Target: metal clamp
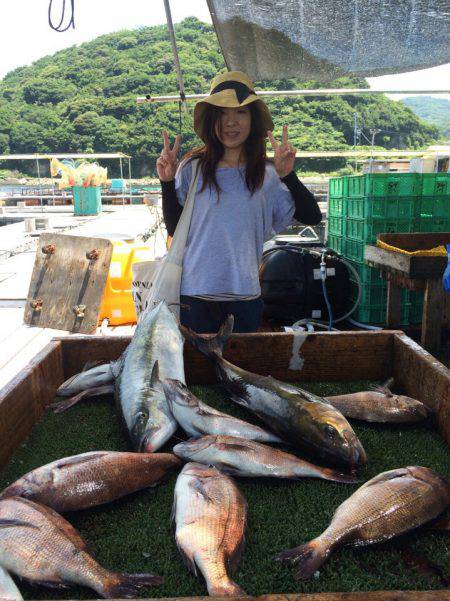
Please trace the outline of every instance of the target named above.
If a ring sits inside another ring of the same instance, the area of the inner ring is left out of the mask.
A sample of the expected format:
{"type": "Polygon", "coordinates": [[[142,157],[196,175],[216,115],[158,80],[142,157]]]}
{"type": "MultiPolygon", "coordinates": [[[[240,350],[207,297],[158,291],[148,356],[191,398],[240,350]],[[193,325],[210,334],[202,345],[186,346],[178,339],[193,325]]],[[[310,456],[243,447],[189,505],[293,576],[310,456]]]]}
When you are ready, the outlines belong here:
{"type": "Polygon", "coordinates": [[[86,253],[86,258],[91,261],[97,261],[99,257],[100,253],[101,252],[97,249],[94,249],[86,253]]]}
{"type": "Polygon", "coordinates": [[[56,245],[54,244],[49,244],[41,248],[43,254],[50,255],[54,254],[56,250],[56,245]]]}
{"type": "Polygon", "coordinates": [[[39,312],[42,310],[43,300],[39,298],[31,301],[30,302],[31,307],[32,307],[35,312],[39,312]]]}
{"type": "Polygon", "coordinates": [[[85,316],[86,306],[87,305],[77,305],[73,307],[73,310],[77,318],[82,318],[85,316]]]}

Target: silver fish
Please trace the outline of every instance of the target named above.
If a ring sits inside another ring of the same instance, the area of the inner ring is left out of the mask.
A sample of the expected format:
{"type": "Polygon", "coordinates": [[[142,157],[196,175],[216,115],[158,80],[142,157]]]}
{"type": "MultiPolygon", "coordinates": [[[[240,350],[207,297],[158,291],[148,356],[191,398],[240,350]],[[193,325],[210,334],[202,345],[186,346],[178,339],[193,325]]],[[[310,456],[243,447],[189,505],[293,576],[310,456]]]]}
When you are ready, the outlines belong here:
{"type": "Polygon", "coordinates": [[[185,382],[183,350],[184,340],[174,316],[164,300],[152,309],[146,311],[142,314],[132,339],[123,356],[118,374],[115,381],[115,397],[135,450],[150,452],[154,452],[166,443],[177,430],[177,423],[169,409],[160,379],[172,378],[185,382]]]}
{"type": "Polygon", "coordinates": [[[87,367],[81,372],[74,375],[61,384],[57,391],[57,396],[67,396],[71,397],[87,390],[115,382],[114,381],[114,362],[87,367]]]}
{"type": "Polygon", "coordinates": [[[299,479],[310,477],[345,483],[356,483],[355,478],[330,469],[314,465],[293,455],[257,442],[229,436],[204,436],[204,437],[177,444],[172,450],[175,454],[187,461],[193,461],[207,465],[213,465],[223,472],[231,475],[245,477],[271,477],[293,479],[299,479]]]}
{"type": "Polygon", "coordinates": [[[15,583],[11,577],[5,569],[0,566],[0,601],[21,601],[23,598],[20,592],[15,583]]]}
{"type": "Polygon", "coordinates": [[[240,596],[246,593],[229,577],[228,570],[234,571],[238,565],[243,546],[247,512],[246,501],[232,480],[215,469],[194,463],[187,463],[176,481],[173,513],[176,526],[176,542],[180,552],[188,568],[195,574],[197,567],[204,576],[209,594],[216,596],[240,596]]]}
{"type": "Polygon", "coordinates": [[[192,437],[198,437],[209,434],[226,435],[262,442],[268,442],[277,443],[282,442],[279,437],[257,426],[212,408],[193,395],[183,383],[172,379],[166,379],[162,383],[168,403],[174,417],[188,435],[192,437]]]}
{"type": "Polygon", "coordinates": [[[214,337],[200,335],[182,326],[182,331],[191,344],[214,362],[219,379],[224,385],[234,401],[253,411],[257,415],[274,431],[294,445],[305,449],[332,461],[344,464],[352,468],[366,463],[366,454],[352,427],[341,413],[321,398],[298,387],[264,376],[249,372],[232,364],[222,356],[223,348],[232,331],[234,319],[231,314],[214,337]]]}
{"type": "Polygon", "coordinates": [[[389,471],[380,474],[368,481],[338,507],[328,528],[317,538],[306,544],[280,553],[275,559],[297,566],[296,579],[308,579],[315,573],[335,549],[343,545],[361,546],[382,542],[418,527],[438,516],[450,504],[450,485],[439,475],[427,467],[413,466],[389,471]]]}

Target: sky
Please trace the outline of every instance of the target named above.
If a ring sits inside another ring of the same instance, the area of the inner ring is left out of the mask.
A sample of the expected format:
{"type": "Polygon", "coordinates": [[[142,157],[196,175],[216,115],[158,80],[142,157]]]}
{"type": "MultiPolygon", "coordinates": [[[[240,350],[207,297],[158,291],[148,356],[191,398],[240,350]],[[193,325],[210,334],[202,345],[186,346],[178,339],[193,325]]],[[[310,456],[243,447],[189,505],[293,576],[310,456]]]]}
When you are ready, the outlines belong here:
{"type": "MultiPolygon", "coordinates": [[[[46,55],[51,54],[66,47],[88,41],[100,35],[120,30],[166,23],[164,0],[75,0],[75,30],[71,29],[63,33],[54,32],[48,25],[48,9],[50,0],[0,0],[0,78],[14,68],[28,64],[46,55]]],[[[450,87],[450,63],[433,69],[367,79],[373,89],[444,89],[450,87]]],[[[206,0],[170,0],[173,21],[177,22],[188,16],[195,16],[206,22],[211,22],[206,0]]],[[[53,15],[56,22],[60,20],[64,0],[53,0],[53,15]]],[[[66,12],[70,15],[70,0],[66,0],[66,12]]],[[[391,97],[398,100],[401,96],[396,95],[391,97]]],[[[445,96],[450,99],[450,95],[445,96]]]]}

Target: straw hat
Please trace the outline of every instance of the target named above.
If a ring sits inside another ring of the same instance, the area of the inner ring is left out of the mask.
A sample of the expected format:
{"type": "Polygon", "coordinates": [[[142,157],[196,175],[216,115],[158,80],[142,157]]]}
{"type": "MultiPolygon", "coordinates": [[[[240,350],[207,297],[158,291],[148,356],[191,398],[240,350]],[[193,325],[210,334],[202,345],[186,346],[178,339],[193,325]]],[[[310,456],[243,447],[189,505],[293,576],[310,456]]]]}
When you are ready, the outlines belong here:
{"type": "Polygon", "coordinates": [[[199,137],[203,140],[203,131],[204,117],[208,105],[213,105],[218,107],[235,108],[246,106],[252,103],[256,104],[265,131],[269,130],[272,131],[274,127],[272,119],[269,110],[264,102],[255,94],[253,83],[247,75],[239,71],[230,71],[219,75],[214,78],[211,85],[210,95],[196,104],[194,111],[194,130],[199,137]]]}

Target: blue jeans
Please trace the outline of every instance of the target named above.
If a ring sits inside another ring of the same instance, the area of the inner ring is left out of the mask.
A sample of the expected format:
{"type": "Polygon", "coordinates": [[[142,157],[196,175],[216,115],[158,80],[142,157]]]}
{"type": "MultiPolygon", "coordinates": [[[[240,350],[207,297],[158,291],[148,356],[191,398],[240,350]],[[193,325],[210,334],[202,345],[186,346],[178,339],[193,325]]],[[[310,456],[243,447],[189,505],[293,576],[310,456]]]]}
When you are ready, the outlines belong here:
{"type": "Polygon", "coordinates": [[[230,313],[234,315],[234,327],[233,331],[237,333],[243,333],[256,332],[260,324],[262,316],[264,304],[261,298],[251,300],[235,301],[210,301],[199,299],[193,297],[181,295],[180,300],[181,305],[180,312],[180,318],[181,324],[200,334],[207,333],[217,333],[220,327],[230,313]]]}

